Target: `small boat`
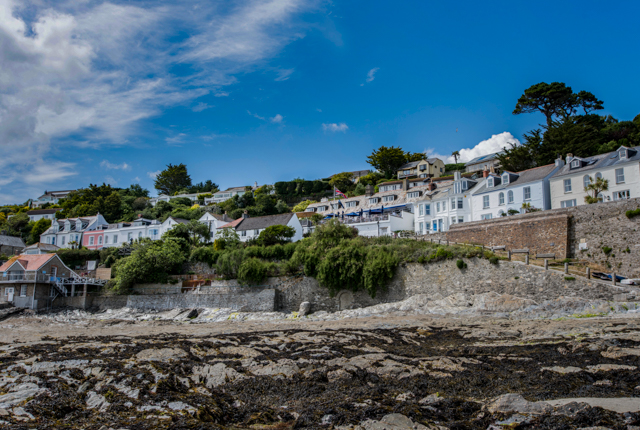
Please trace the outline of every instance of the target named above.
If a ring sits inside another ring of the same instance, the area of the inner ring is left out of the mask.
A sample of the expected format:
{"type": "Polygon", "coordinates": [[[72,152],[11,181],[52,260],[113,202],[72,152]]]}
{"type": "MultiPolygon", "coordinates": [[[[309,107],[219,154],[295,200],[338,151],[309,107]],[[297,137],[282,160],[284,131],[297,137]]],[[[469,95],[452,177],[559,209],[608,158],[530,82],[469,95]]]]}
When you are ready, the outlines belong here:
{"type": "Polygon", "coordinates": [[[619,282],[624,285],[640,285],[640,279],[632,279],[628,278],[623,280],[619,282]]]}
{"type": "MultiPolygon", "coordinates": [[[[591,276],[596,278],[608,281],[612,281],[612,274],[609,274],[601,272],[592,272],[591,276]]],[[[628,279],[619,275],[616,275],[616,281],[619,282],[628,279]]]]}

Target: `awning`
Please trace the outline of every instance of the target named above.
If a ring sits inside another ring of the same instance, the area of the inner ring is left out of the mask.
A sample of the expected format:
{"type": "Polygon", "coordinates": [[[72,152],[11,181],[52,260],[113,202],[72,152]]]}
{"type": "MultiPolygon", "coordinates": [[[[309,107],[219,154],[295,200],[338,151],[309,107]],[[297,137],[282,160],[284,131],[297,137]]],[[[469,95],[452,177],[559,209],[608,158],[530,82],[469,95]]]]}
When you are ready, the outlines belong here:
{"type": "Polygon", "coordinates": [[[346,216],[359,216],[359,213],[353,212],[352,213],[348,213],[344,215],[346,216]]]}

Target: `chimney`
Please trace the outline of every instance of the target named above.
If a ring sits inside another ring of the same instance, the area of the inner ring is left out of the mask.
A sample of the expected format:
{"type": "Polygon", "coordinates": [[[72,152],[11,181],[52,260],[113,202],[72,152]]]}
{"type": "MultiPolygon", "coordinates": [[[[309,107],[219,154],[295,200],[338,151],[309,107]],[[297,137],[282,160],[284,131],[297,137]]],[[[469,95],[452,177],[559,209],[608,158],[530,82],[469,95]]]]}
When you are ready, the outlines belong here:
{"type": "Polygon", "coordinates": [[[365,196],[369,197],[373,195],[375,192],[375,188],[373,185],[369,184],[370,185],[366,185],[365,190],[365,196]]]}
{"type": "Polygon", "coordinates": [[[495,169],[493,165],[491,166],[490,167],[490,171],[491,173],[495,173],[495,169]]]}
{"type": "Polygon", "coordinates": [[[407,191],[409,188],[409,180],[408,178],[404,178],[403,181],[403,190],[407,191]]]}
{"type": "Polygon", "coordinates": [[[248,212],[249,211],[245,210],[242,216],[243,219],[245,219],[249,218],[248,212]]]}
{"type": "Polygon", "coordinates": [[[566,163],[569,164],[573,158],[573,154],[571,153],[567,153],[566,158],[566,163]]]}
{"type": "Polygon", "coordinates": [[[430,181],[427,186],[430,191],[434,191],[437,187],[437,185],[435,183],[430,181]]]}
{"type": "Polygon", "coordinates": [[[483,170],[483,178],[487,178],[489,175],[489,171],[487,170],[483,170]]]}
{"type": "Polygon", "coordinates": [[[460,171],[454,171],[454,180],[457,181],[461,179],[461,175],[460,171]]]}
{"type": "Polygon", "coordinates": [[[258,188],[258,184],[256,180],[254,183],[254,188],[258,189],[256,188],[258,188]]]}
{"type": "Polygon", "coordinates": [[[142,214],[138,214],[138,218],[142,218],[142,214]]]}
{"type": "Polygon", "coordinates": [[[561,156],[557,156],[559,157],[555,160],[555,165],[556,167],[560,167],[564,166],[564,162],[561,156]]]}

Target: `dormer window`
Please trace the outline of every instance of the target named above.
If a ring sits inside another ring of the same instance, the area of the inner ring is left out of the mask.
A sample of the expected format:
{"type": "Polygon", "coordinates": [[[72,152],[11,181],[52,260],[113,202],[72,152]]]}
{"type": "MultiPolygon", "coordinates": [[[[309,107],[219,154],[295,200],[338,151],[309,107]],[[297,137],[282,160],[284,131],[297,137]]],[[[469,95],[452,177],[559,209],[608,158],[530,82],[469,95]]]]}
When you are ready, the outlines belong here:
{"type": "Polygon", "coordinates": [[[468,188],[468,181],[464,180],[463,182],[462,180],[462,190],[467,190],[468,188]]]}
{"type": "Polygon", "coordinates": [[[384,202],[391,202],[395,200],[395,195],[387,195],[389,196],[384,196],[383,199],[384,202]]]}
{"type": "Polygon", "coordinates": [[[502,180],[503,184],[509,184],[509,176],[508,174],[504,174],[502,177],[502,180]]]}
{"type": "Polygon", "coordinates": [[[411,198],[415,198],[420,197],[421,193],[420,191],[416,191],[408,193],[408,197],[411,198]]]}
{"type": "Polygon", "coordinates": [[[571,168],[577,168],[581,167],[581,161],[577,159],[575,159],[571,161],[571,168]]]}
{"type": "Polygon", "coordinates": [[[494,187],[494,179],[493,177],[489,177],[487,182],[487,186],[491,188],[492,187],[494,187]]]}
{"type": "Polygon", "coordinates": [[[379,198],[375,197],[374,198],[370,198],[369,200],[369,204],[377,204],[379,200],[379,198]]]}
{"type": "Polygon", "coordinates": [[[628,156],[628,150],[625,148],[621,148],[619,151],[620,160],[621,159],[626,159],[628,156]]]}

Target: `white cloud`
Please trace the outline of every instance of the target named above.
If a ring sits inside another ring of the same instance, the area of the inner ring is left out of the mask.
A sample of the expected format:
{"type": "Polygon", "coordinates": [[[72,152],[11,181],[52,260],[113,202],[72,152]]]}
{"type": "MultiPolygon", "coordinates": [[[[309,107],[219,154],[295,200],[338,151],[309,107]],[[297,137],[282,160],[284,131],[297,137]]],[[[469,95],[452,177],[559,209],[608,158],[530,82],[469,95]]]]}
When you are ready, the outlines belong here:
{"type": "Polygon", "coordinates": [[[103,160],[100,164],[100,166],[108,170],[130,170],[131,166],[124,162],[121,164],[113,164],[106,160],[103,160]]]}
{"type": "Polygon", "coordinates": [[[282,123],[283,119],[283,116],[279,114],[276,114],[274,117],[270,118],[270,121],[273,123],[279,124],[282,123]]]}
{"type": "Polygon", "coordinates": [[[196,105],[197,106],[192,107],[192,111],[196,112],[200,112],[213,107],[213,106],[206,103],[201,102],[196,105]]]}
{"type": "Polygon", "coordinates": [[[135,184],[136,183],[139,183],[140,181],[140,179],[137,175],[134,179],[135,184]]]}
{"type": "Polygon", "coordinates": [[[259,115],[255,113],[253,113],[248,110],[247,109],[247,113],[252,116],[258,119],[262,120],[266,120],[266,118],[259,115]]]}
{"type": "Polygon", "coordinates": [[[161,173],[161,170],[157,170],[159,171],[151,172],[147,172],[147,174],[150,178],[155,180],[157,176],[161,173]]]}
{"type": "Polygon", "coordinates": [[[165,138],[165,142],[169,145],[173,146],[177,146],[181,145],[186,142],[185,141],[185,137],[188,135],[184,133],[182,133],[177,134],[177,135],[165,138]]]}
{"type": "MultiPolygon", "coordinates": [[[[236,81],[235,75],[250,70],[276,54],[287,44],[304,36],[308,30],[299,17],[317,5],[314,0],[244,0],[223,8],[216,3],[199,3],[197,12],[181,3],[173,4],[142,2],[133,4],[88,1],[22,0],[0,0],[0,162],[0,183],[9,180],[15,190],[46,160],[46,167],[56,163],[54,150],[63,145],[94,147],[108,145],[128,145],[130,135],[144,132],[139,121],[161,114],[167,106],[188,105],[197,98],[210,93],[220,97],[228,96],[223,87],[236,81]],[[182,77],[171,72],[175,64],[189,64],[192,74],[182,77]],[[189,35],[182,43],[170,42],[171,36],[182,32],[189,35]]],[[[51,176],[61,180],[74,174],[56,170],[51,176]]],[[[280,71],[277,79],[286,79],[294,69],[280,71]]],[[[194,110],[207,107],[199,104],[194,110]]]]}
{"type": "Polygon", "coordinates": [[[114,186],[117,185],[118,181],[119,180],[117,180],[111,176],[106,176],[104,181],[106,184],[114,186]]]}
{"type": "Polygon", "coordinates": [[[379,69],[379,67],[374,67],[376,68],[371,69],[367,74],[366,82],[368,83],[373,81],[375,79],[375,75],[376,73],[379,69]]]}
{"type": "Polygon", "coordinates": [[[318,108],[317,107],[316,111],[321,113],[322,111],[322,109],[318,108]]]}
{"type": "Polygon", "coordinates": [[[349,127],[343,122],[338,124],[336,123],[331,123],[327,124],[323,122],[322,127],[324,131],[339,132],[345,132],[347,131],[349,127]]]}
{"type": "MultiPolygon", "coordinates": [[[[504,147],[511,147],[511,143],[520,144],[519,140],[514,137],[510,132],[504,132],[496,135],[493,135],[488,139],[482,141],[473,147],[459,150],[458,162],[467,162],[479,156],[500,152],[504,147]]],[[[425,151],[428,156],[442,159],[446,163],[454,163],[455,159],[450,155],[444,155],[438,154],[433,148],[429,148],[425,151]]]]}
{"type": "Polygon", "coordinates": [[[273,80],[278,81],[283,81],[288,80],[290,76],[294,71],[296,69],[279,69],[277,72],[278,76],[273,80]]]}

